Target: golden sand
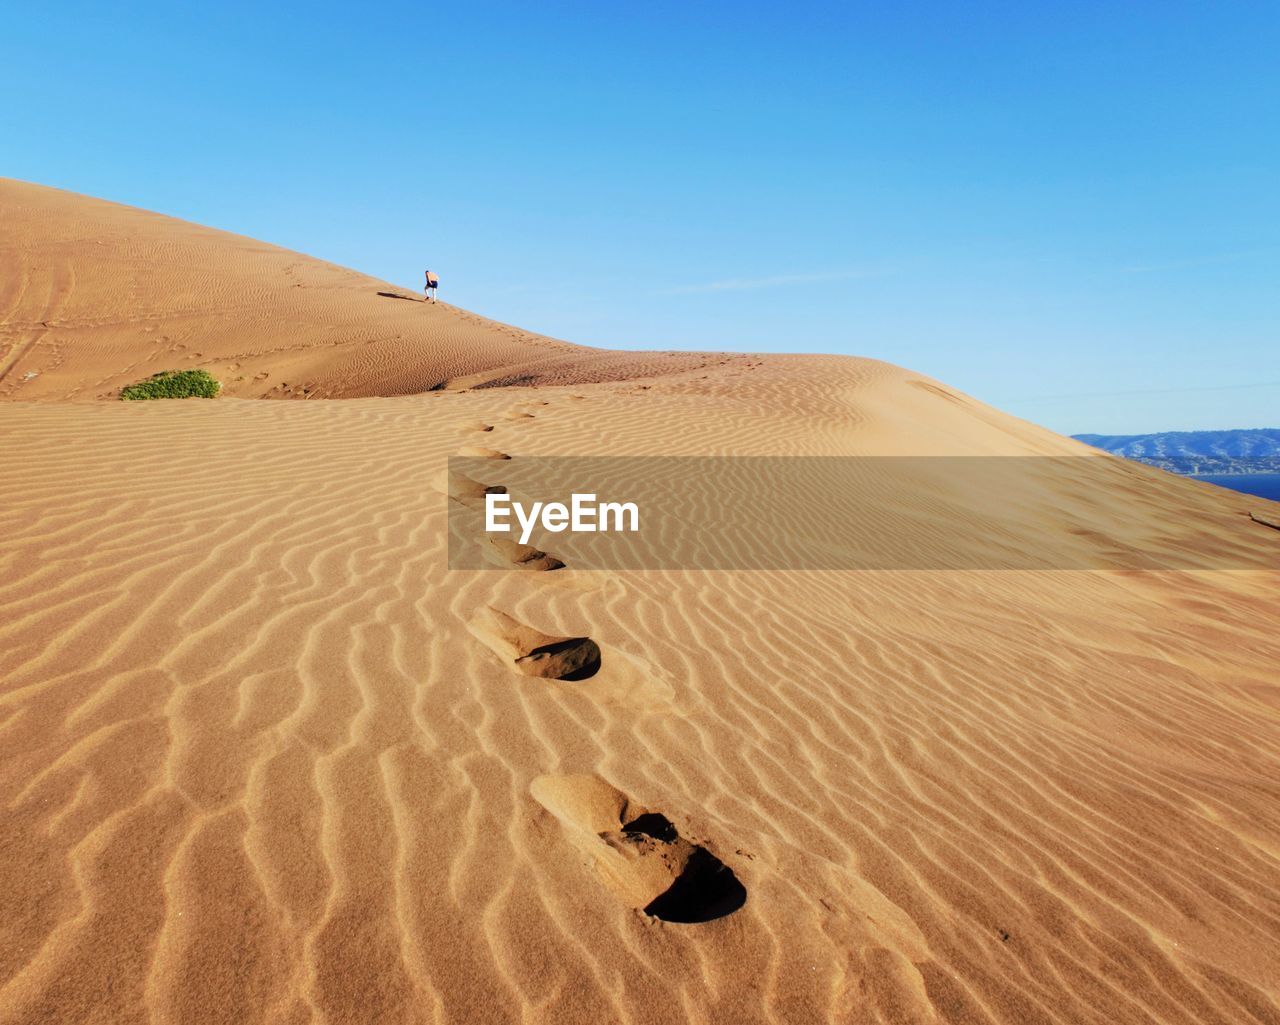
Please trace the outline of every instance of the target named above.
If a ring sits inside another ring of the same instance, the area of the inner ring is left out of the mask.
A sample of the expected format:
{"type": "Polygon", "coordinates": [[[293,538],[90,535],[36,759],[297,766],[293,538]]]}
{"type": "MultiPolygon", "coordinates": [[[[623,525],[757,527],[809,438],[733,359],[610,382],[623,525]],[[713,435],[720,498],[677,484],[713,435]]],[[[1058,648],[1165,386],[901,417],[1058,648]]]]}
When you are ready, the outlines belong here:
{"type": "MultiPolygon", "coordinates": [[[[0,182],[3,488],[0,503],[0,1022],[691,1023],[1213,1023],[1280,1022],[1280,572],[711,572],[451,572],[446,564],[449,455],[1084,455],[1084,448],[905,370],[859,358],[612,354],[534,336],[450,307],[381,296],[393,286],[247,239],[36,186],[0,182]],[[155,370],[203,366],[228,386],[217,401],[95,402],[155,370]],[[261,396],[349,397],[349,401],[255,402],[261,396]]],[[[1275,506],[1145,470],[1101,500],[1144,512],[1172,541],[1188,530],[1276,564],[1275,506]]],[[[1100,456],[1060,482],[1062,500],[1098,499],[1100,456]]],[[[1084,530],[1063,537],[1043,524],[1044,545],[1107,543],[1084,530]]]]}

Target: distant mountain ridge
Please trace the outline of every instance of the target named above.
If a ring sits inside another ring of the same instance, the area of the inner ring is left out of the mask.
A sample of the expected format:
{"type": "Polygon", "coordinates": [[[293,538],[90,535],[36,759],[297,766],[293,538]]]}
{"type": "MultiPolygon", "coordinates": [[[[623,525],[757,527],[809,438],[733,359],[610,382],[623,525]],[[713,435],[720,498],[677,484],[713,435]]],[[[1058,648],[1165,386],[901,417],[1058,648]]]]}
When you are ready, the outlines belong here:
{"type": "Polygon", "coordinates": [[[1280,429],[1244,429],[1242,430],[1171,432],[1136,435],[1113,435],[1081,434],[1072,436],[1077,440],[1112,453],[1180,474],[1280,473],[1280,429]]]}

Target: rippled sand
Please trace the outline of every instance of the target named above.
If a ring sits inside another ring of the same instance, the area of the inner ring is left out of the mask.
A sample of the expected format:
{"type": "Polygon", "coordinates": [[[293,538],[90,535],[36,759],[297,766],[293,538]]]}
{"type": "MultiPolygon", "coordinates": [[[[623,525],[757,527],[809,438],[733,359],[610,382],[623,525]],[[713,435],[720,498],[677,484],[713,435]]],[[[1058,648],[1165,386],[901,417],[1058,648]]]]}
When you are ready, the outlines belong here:
{"type": "MultiPolygon", "coordinates": [[[[413,391],[424,380],[454,382],[436,393],[334,402],[249,402],[234,397],[166,403],[0,402],[0,1022],[754,1022],[1227,1023],[1280,1021],[1280,572],[587,572],[568,566],[464,573],[446,568],[450,454],[1072,455],[1086,450],[902,369],[843,358],[611,356],[525,336],[458,311],[363,295],[368,279],[286,254],[335,282],[321,307],[279,305],[261,325],[294,355],[238,352],[249,381],[266,366],[328,394],[413,391]],[[359,331],[376,301],[427,319],[402,381],[359,331]],[[468,373],[502,381],[541,358],[540,387],[460,390],[468,373]],[[307,341],[329,315],[348,333],[325,362],[307,341]],[[438,324],[476,332],[450,350],[438,324]]],[[[65,273],[27,238],[23,291],[0,301],[6,391],[20,399],[90,398],[193,352],[212,370],[251,326],[240,278],[193,298],[185,321],[149,291],[144,266],[176,221],[109,218],[140,262],[119,281],[97,279],[93,201],[58,201],[81,210],[65,273]],[[153,315],[157,344],[130,342],[153,315]]],[[[1275,566],[1280,535],[1246,514],[1275,517],[1280,508],[1149,472],[1102,498],[1144,511],[1174,545],[1189,531],[1275,566]]],[[[286,293],[277,249],[262,248],[255,315],[286,293]]],[[[1064,501],[1098,497],[1100,457],[1060,484],[1064,501]]],[[[1043,544],[1068,543],[1046,523],[1043,544]]]]}

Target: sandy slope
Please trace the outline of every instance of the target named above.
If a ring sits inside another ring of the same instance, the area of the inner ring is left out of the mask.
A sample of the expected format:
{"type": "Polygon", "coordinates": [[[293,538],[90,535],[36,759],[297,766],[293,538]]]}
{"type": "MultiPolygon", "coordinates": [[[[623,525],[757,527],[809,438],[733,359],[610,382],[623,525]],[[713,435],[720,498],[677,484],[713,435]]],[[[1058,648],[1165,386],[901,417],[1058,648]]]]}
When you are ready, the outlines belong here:
{"type": "MultiPolygon", "coordinates": [[[[1280,665],[1275,570],[1188,573],[1018,572],[460,572],[445,568],[446,456],[476,447],[509,454],[1078,454],[1084,450],[907,372],[868,360],[726,356],[701,369],[667,365],[661,378],[330,402],[4,403],[0,531],[0,1022],[757,1022],[1226,1023],[1280,1021],[1280,665]],[[734,874],[703,922],[667,921],[644,912],[680,872],[710,859],[734,874]],[[542,638],[590,638],[595,648],[558,648],[566,670],[599,658],[589,679],[556,679],[547,661],[520,661],[542,638]]],[[[1274,566],[1280,535],[1241,513],[1278,509],[1144,471],[1120,486],[1100,456],[1059,482],[1064,515],[1103,528],[1107,509],[1139,509],[1171,547],[1190,537],[1274,566]]],[[[446,377],[463,376],[437,335],[421,335],[421,356],[446,377]]],[[[1043,545],[1106,543],[1035,519],[1043,545]]]]}
{"type": "Polygon", "coordinates": [[[426,304],[419,295],[359,273],[257,241],[121,205],[10,179],[0,182],[0,397],[39,400],[114,398],[120,387],[162,369],[201,367],[224,383],[225,394],[242,397],[316,398],[406,394],[483,382],[601,380],[704,364],[699,354],[626,354],[584,349],[492,321],[444,303],[426,304]]]}

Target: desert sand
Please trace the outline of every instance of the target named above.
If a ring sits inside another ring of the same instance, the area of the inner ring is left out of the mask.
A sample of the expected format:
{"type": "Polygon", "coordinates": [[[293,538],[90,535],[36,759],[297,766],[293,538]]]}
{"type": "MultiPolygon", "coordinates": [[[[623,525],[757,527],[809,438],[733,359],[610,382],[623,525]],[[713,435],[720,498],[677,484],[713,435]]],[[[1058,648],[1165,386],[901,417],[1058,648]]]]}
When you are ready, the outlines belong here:
{"type": "Polygon", "coordinates": [[[909,370],[855,358],[603,352],[527,333],[293,252],[110,203],[7,180],[0,183],[0,435],[0,1022],[233,1023],[1203,1023],[1280,1022],[1280,636],[1277,626],[1280,544],[1280,506],[1118,463],[909,370]],[[539,552],[508,550],[512,572],[448,569],[448,503],[476,498],[446,478],[449,455],[514,456],[655,454],[1081,456],[1056,485],[1063,521],[1024,524],[1043,546],[1098,546],[1091,571],[582,571],[539,552]],[[1139,511],[1160,544],[1221,545],[1237,570],[1147,573],[1110,565],[1105,510],[1139,511]],[[118,387],[156,371],[196,366],[225,382],[218,400],[119,403],[118,387]]]}

